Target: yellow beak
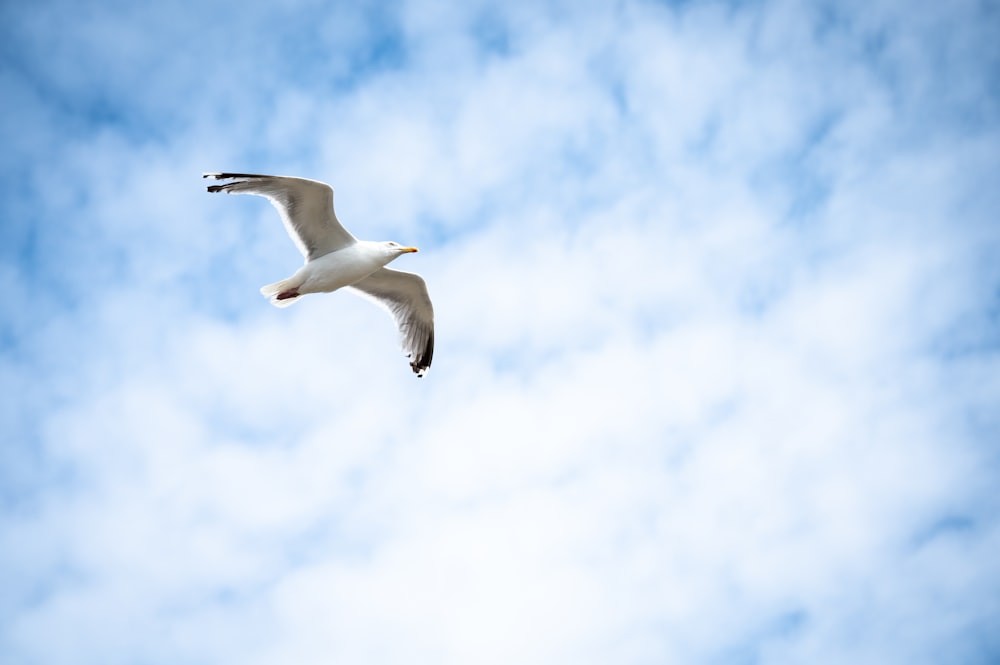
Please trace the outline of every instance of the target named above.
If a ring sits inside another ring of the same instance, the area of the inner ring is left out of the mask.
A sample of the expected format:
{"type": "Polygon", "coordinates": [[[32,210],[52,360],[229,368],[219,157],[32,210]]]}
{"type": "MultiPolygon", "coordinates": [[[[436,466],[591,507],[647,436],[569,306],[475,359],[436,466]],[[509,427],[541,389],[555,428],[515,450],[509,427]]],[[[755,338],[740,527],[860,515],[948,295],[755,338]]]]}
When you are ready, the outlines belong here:
{"type": "Polygon", "coordinates": [[[400,251],[404,253],[414,253],[419,251],[418,248],[414,247],[402,247],[400,251]]]}

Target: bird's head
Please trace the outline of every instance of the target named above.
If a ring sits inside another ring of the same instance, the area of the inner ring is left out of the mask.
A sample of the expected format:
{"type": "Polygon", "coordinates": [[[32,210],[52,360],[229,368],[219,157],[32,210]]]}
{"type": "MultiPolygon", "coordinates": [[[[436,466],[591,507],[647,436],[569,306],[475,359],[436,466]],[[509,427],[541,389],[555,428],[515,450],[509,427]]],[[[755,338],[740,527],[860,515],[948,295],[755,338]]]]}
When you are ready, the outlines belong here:
{"type": "Polygon", "coordinates": [[[382,244],[390,254],[394,257],[399,256],[405,253],[411,253],[419,251],[416,247],[408,246],[403,246],[393,241],[384,241],[382,244]]]}

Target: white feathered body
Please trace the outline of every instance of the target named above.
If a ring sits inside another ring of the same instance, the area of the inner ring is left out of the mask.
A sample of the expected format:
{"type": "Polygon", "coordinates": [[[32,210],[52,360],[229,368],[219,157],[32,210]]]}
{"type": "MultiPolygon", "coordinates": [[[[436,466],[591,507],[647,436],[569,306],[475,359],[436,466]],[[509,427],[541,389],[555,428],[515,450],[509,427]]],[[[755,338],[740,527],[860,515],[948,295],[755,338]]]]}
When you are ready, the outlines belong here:
{"type": "Polygon", "coordinates": [[[280,307],[288,306],[302,296],[310,293],[331,292],[356,283],[364,279],[396,258],[398,254],[383,250],[383,244],[378,242],[358,241],[350,245],[306,262],[295,274],[288,278],[261,288],[261,293],[272,299],[272,303],[280,307]],[[299,296],[280,300],[275,299],[276,294],[295,289],[299,296]]]}

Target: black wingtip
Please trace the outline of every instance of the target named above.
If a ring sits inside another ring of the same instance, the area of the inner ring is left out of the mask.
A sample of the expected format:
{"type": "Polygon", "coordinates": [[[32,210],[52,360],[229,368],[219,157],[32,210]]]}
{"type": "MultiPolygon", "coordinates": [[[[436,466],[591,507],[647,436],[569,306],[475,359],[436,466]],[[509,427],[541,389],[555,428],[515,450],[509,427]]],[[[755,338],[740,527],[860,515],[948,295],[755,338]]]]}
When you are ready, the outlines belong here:
{"type": "MultiPolygon", "coordinates": [[[[272,176],[253,174],[237,173],[223,172],[207,172],[202,174],[202,178],[209,178],[217,180],[244,178],[267,178],[272,176]]],[[[216,193],[229,190],[235,183],[227,183],[225,184],[208,186],[207,191],[211,193],[216,193]]]]}
{"type": "Polygon", "coordinates": [[[434,345],[434,337],[432,331],[423,350],[411,361],[410,366],[418,378],[422,378],[431,365],[433,357],[434,345]]]}
{"type": "Polygon", "coordinates": [[[210,178],[218,180],[236,178],[267,178],[273,176],[262,174],[236,173],[227,172],[209,172],[201,174],[203,178],[210,178]]]}

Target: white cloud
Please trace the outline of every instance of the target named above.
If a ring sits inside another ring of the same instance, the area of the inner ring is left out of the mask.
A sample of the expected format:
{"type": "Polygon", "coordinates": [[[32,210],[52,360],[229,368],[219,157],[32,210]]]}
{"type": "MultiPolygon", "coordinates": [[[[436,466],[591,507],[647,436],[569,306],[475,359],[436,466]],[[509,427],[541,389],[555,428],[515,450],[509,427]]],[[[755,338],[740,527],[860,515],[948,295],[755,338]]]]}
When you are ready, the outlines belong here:
{"type": "Polygon", "coordinates": [[[2,84],[20,106],[1,129],[14,140],[2,168],[18,175],[4,209],[11,221],[2,273],[11,287],[0,330],[0,383],[5,389],[0,548],[0,660],[15,662],[805,662],[987,662],[996,651],[996,499],[997,297],[996,94],[989,86],[996,51],[978,6],[933,13],[891,3],[814,8],[793,3],[508,7],[412,3],[382,9],[243,6],[224,15],[198,9],[95,6],[80,16],[62,5],[4,11],[20,63],[2,84]],[[340,218],[357,234],[421,245],[398,265],[426,276],[437,310],[438,353],[427,379],[412,379],[386,314],[347,294],[314,297],[286,311],[269,308],[256,288],[293,271],[299,258],[264,201],[204,194],[199,172],[227,168],[302,174],[334,183],[340,218]]]}

